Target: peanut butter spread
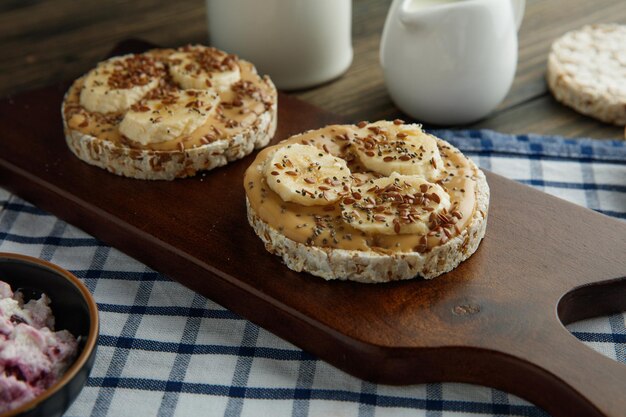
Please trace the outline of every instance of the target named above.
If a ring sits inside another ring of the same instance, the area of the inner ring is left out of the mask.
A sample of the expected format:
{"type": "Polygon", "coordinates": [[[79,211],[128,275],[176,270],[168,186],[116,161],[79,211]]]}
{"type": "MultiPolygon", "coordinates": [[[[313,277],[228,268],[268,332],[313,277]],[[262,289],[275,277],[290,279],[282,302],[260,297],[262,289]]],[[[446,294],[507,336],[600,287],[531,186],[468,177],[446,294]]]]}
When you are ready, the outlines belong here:
{"type": "Polygon", "coordinates": [[[251,63],[213,48],[189,46],[181,48],[153,50],[146,53],[115,58],[104,62],[114,66],[103,66],[76,80],[68,92],[65,100],[64,115],[69,128],[122,147],[151,151],[170,151],[194,148],[220,140],[229,140],[246,129],[255,128],[260,124],[260,116],[276,103],[276,94],[268,78],[259,76],[251,63]],[[147,124],[163,123],[164,116],[178,114],[169,110],[169,106],[182,105],[184,111],[195,114],[194,125],[188,121],[167,121],[172,125],[164,125],[162,131],[170,134],[157,139],[148,136],[145,140],[131,139],[120,131],[121,122],[132,113],[137,117],[129,124],[137,135],[160,131],[143,127],[147,124]],[[212,101],[202,100],[203,94],[199,87],[212,91],[212,101]],[[113,107],[105,105],[108,96],[118,100],[113,107]],[[116,108],[114,112],[92,111],[98,109],[116,108]],[[180,127],[181,134],[175,135],[174,127],[180,127]],[[197,86],[198,80],[202,80],[202,86],[197,86]],[[189,58],[189,62],[183,60],[181,56],[189,58]],[[141,117],[143,113],[154,117],[141,117]]]}
{"type": "Polygon", "coordinates": [[[274,146],[262,150],[245,173],[244,184],[249,204],[259,218],[293,241],[316,247],[362,251],[373,251],[385,254],[404,252],[426,252],[460,234],[469,226],[476,208],[477,176],[478,168],[458,150],[446,142],[423,132],[418,125],[408,125],[399,120],[392,122],[360,123],[356,125],[334,125],[292,137],[274,146]],[[307,162],[308,169],[294,169],[296,155],[291,157],[272,158],[281,149],[289,148],[300,149],[299,145],[314,146],[327,162],[307,162]],[[308,205],[298,203],[304,196],[321,203],[308,205]],[[334,167],[338,175],[317,174],[334,167]],[[291,188],[294,198],[287,202],[284,197],[291,188]],[[347,166],[331,161],[330,157],[340,158],[347,166]],[[301,187],[289,181],[302,177],[301,187]]]}

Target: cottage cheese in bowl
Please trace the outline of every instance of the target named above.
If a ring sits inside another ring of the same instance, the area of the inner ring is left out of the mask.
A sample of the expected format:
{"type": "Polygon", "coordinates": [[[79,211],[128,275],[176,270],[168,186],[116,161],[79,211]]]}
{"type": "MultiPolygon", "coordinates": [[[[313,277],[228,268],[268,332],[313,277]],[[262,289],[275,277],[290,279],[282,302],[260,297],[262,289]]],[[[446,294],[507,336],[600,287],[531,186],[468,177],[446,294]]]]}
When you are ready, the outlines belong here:
{"type": "Polygon", "coordinates": [[[14,409],[38,396],[60,379],[76,358],[78,350],[78,343],[75,337],[66,330],[54,331],[55,320],[50,307],[51,301],[47,295],[43,294],[38,298],[24,302],[24,295],[19,291],[14,292],[8,283],[0,281],[0,413],[14,409]]]}

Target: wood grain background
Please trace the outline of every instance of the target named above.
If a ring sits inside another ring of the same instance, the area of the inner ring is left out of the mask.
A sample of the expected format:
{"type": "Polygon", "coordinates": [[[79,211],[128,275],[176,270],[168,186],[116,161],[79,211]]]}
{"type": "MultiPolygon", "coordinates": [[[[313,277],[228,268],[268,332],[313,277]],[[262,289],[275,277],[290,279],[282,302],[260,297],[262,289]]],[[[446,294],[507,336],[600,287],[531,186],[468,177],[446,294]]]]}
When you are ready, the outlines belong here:
{"type": "MultiPolygon", "coordinates": [[[[0,96],[6,95],[73,78],[87,71],[119,41],[130,38],[140,38],[165,46],[176,46],[187,43],[208,43],[205,4],[203,0],[138,0],[134,1],[112,0],[87,1],[65,0],[3,0],[0,5],[0,96]]],[[[626,0],[527,0],[526,14],[520,33],[520,50],[518,70],[513,87],[505,100],[491,116],[469,127],[486,128],[515,133],[537,133],[624,139],[624,130],[580,115],[558,104],[547,91],[544,79],[547,53],[553,40],[567,31],[590,23],[609,22],[626,23],[626,0]]],[[[353,43],[355,54],[352,66],[342,78],[323,86],[292,94],[310,103],[353,120],[404,117],[390,100],[385,87],[378,59],[378,48],[385,17],[391,0],[353,0],[353,43]]]]}

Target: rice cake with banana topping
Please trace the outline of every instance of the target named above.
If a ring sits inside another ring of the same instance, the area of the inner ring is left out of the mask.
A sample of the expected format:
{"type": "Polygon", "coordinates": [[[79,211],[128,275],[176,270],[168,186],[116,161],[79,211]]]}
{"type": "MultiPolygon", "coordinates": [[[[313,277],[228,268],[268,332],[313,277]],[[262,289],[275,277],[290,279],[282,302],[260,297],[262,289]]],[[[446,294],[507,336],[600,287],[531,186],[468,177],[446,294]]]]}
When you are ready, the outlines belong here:
{"type": "Polygon", "coordinates": [[[246,172],[244,179],[248,220],[268,251],[281,257],[288,267],[298,272],[305,271],[328,280],[335,279],[374,283],[410,279],[418,276],[429,279],[450,271],[474,253],[485,233],[489,203],[489,188],[483,173],[474,163],[449,143],[424,132],[420,126],[396,120],[354,125],[334,125],[297,135],[261,151],[246,172]]]}
{"type": "Polygon", "coordinates": [[[266,146],[275,133],[277,120],[277,91],[269,77],[259,77],[253,64],[214,48],[196,45],[172,49],[156,49],[140,54],[134,54],[108,59],[72,84],[64,98],[62,112],[66,141],[72,152],[82,160],[116,174],[141,179],[168,180],[196,175],[197,171],[209,170],[245,156],[254,150],[266,146]]]}

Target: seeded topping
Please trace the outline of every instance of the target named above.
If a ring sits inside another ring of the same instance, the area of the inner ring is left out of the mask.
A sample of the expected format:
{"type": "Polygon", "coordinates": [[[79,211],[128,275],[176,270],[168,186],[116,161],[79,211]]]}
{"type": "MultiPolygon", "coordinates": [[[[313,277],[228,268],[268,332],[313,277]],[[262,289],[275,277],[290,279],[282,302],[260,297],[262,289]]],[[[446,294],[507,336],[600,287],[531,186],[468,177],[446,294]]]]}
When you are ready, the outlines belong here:
{"type": "Polygon", "coordinates": [[[229,140],[242,132],[261,129],[261,116],[275,107],[275,91],[268,79],[259,77],[251,64],[215,49],[196,46],[189,46],[173,50],[154,50],[143,54],[111,59],[100,64],[85,77],[78,81],[65,102],[65,117],[71,128],[123,147],[163,151],[180,151],[181,147],[177,142],[184,142],[183,149],[196,148],[220,140],[229,140]],[[204,125],[190,124],[198,129],[192,134],[184,125],[188,123],[180,120],[174,129],[163,128],[161,137],[137,138],[144,132],[154,133],[153,126],[167,122],[168,118],[177,113],[176,105],[182,105],[188,110],[200,116],[207,115],[204,125]],[[120,124],[128,112],[146,115],[136,125],[135,134],[120,132],[120,124]],[[174,71],[172,67],[184,60],[171,57],[182,53],[184,58],[191,61],[195,68],[189,76],[181,78],[188,63],[174,71]],[[198,90],[212,91],[220,95],[218,103],[198,97],[198,90]],[[204,71],[204,80],[195,87],[196,71],[204,71]],[[195,83],[190,87],[187,82],[195,83]]]}
{"type": "Polygon", "coordinates": [[[279,195],[284,201],[297,203],[305,206],[322,205],[329,205],[349,194],[352,178],[345,161],[339,158],[335,157],[312,145],[292,144],[279,149],[268,162],[266,170],[266,180],[270,188],[279,195]]]}
{"type": "Polygon", "coordinates": [[[165,142],[177,138],[182,138],[176,143],[177,150],[183,152],[185,148],[184,139],[205,123],[209,116],[209,110],[213,108],[219,100],[218,95],[210,90],[185,90],[185,92],[173,92],[169,95],[161,99],[145,100],[132,106],[125,115],[119,126],[120,132],[132,141],[145,145],[151,143],[165,142]]]}
{"type": "Polygon", "coordinates": [[[388,177],[394,172],[406,175],[419,175],[432,180],[439,177],[439,167],[441,158],[435,139],[420,130],[404,128],[403,121],[399,120],[384,125],[362,122],[358,124],[359,130],[355,136],[350,140],[354,154],[350,160],[355,159],[367,169],[388,177]]]}
{"type": "MultiPolygon", "coordinates": [[[[185,64],[185,69],[191,73],[199,74],[203,71],[210,72],[222,72],[237,69],[238,58],[234,55],[224,53],[224,52],[212,47],[204,48],[206,47],[199,48],[189,45],[182,48],[182,51],[188,54],[192,57],[193,62],[185,64]]],[[[177,63],[176,59],[172,59],[173,63],[177,63]]]]}
{"type": "Polygon", "coordinates": [[[274,104],[274,99],[266,91],[248,80],[242,80],[234,83],[231,88],[235,94],[235,98],[232,103],[232,107],[239,107],[248,99],[263,103],[266,109],[267,109],[274,104]]]}
{"type": "Polygon", "coordinates": [[[214,48],[195,46],[188,45],[188,46],[181,48],[169,56],[167,60],[170,75],[175,83],[184,89],[214,89],[220,91],[225,91],[230,89],[233,84],[241,79],[241,72],[239,59],[235,55],[227,54],[214,48]]]}
{"type": "Polygon", "coordinates": [[[410,251],[424,253],[461,235],[471,221],[475,198],[475,168],[459,151],[429,135],[422,134],[418,126],[395,122],[363,122],[353,126],[332,126],[291,138],[276,148],[261,152],[258,160],[266,161],[261,180],[254,180],[255,187],[248,189],[248,196],[257,213],[275,213],[263,219],[291,239],[308,245],[322,247],[381,251],[385,253],[410,251]],[[348,174],[331,178],[319,178],[311,173],[317,169],[315,164],[302,167],[291,158],[276,161],[279,150],[300,146],[315,150],[314,159],[323,156],[333,156],[345,161],[348,174]],[[396,172],[385,174],[370,168],[364,163],[363,152],[359,146],[371,153],[380,166],[401,163],[403,156],[410,156],[402,149],[416,149],[424,155],[415,157],[426,175],[407,175],[396,172]],[[306,205],[295,200],[287,200],[270,185],[273,181],[289,190],[304,201],[320,203],[306,205]],[[334,201],[323,201],[332,191],[339,197],[334,201]],[[414,137],[427,138],[415,148],[414,137]],[[253,195],[263,189],[259,201],[253,195]],[[387,144],[391,152],[383,153],[387,144]],[[265,153],[274,155],[273,160],[265,153]],[[273,210],[279,204],[280,210],[273,210]]]}
{"type": "Polygon", "coordinates": [[[342,215],[345,222],[360,230],[367,232],[386,234],[416,233],[423,234],[428,233],[428,224],[431,215],[438,214],[450,206],[449,198],[445,190],[436,184],[428,183],[422,177],[391,174],[393,176],[370,181],[359,187],[353,187],[351,197],[342,199],[342,215]],[[360,198],[354,198],[355,194],[360,198]]]}
{"type": "Polygon", "coordinates": [[[148,56],[144,55],[133,55],[130,57],[115,61],[114,65],[114,69],[108,78],[107,82],[108,86],[114,89],[128,89],[137,86],[143,86],[149,83],[152,79],[163,76],[165,72],[163,64],[148,56]]]}
{"type": "Polygon", "coordinates": [[[163,79],[165,72],[165,66],[153,57],[142,55],[133,55],[125,57],[113,58],[100,64],[86,75],[80,93],[79,103],[81,107],[90,112],[103,114],[112,113],[123,113],[153,89],[157,88],[163,79]]]}

